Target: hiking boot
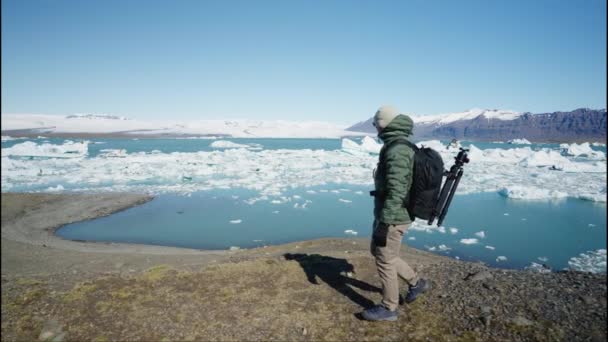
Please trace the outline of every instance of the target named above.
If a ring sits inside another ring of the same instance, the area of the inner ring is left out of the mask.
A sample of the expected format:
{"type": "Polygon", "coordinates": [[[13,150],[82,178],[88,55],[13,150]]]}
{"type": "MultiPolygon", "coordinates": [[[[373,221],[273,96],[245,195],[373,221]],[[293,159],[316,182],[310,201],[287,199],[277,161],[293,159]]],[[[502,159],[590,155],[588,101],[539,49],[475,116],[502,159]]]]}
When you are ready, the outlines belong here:
{"type": "Polygon", "coordinates": [[[430,289],[430,285],[428,281],[424,279],[420,278],[415,286],[411,286],[409,287],[409,291],[405,297],[405,302],[409,304],[416,300],[417,296],[425,292],[429,289],[430,289]]]}
{"type": "Polygon", "coordinates": [[[396,321],[398,316],[397,311],[391,311],[382,305],[377,305],[373,307],[366,310],[362,312],[362,316],[365,320],[374,321],[396,321]]]}

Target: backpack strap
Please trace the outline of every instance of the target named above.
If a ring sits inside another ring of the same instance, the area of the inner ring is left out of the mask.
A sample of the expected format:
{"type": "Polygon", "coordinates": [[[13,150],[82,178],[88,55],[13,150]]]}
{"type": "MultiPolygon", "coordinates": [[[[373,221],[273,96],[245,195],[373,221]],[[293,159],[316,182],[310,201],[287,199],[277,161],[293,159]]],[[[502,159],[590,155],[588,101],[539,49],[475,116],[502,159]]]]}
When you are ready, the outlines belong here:
{"type": "Polygon", "coordinates": [[[398,144],[404,144],[411,148],[414,152],[416,152],[420,149],[418,147],[407,139],[403,138],[398,138],[386,146],[382,152],[380,156],[380,160],[383,161],[384,159],[384,154],[392,147],[398,144]]]}

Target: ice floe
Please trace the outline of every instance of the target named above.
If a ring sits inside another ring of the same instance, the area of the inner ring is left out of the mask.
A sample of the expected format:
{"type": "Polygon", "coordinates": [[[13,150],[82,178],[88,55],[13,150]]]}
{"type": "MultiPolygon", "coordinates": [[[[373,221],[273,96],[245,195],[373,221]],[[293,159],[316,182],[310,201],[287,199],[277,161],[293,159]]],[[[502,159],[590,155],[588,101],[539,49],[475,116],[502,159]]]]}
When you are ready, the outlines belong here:
{"type": "Polygon", "coordinates": [[[38,144],[31,141],[26,141],[7,148],[2,148],[2,157],[32,157],[55,158],[81,158],[87,155],[88,151],[88,142],[86,141],[76,142],[67,140],[61,145],[46,143],[38,144]]]}
{"type": "Polygon", "coordinates": [[[561,144],[560,147],[566,155],[578,157],[579,156],[584,156],[592,159],[599,160],[606,160],[606,155],[602,152],[593,150],[588,142],[580,144],[572,143],[574,144],[561,144]]]}
{"type": "Polygon", "coordinates": [[[339,201],[345,203],[352,203],[352,201],[350,200],[340,198],[339,201]]]}
{"type": "Polygon", "coordinates": [[[474,234],[480,238],[485,238],[485,232],[483,231],[478,231],[480,232],[477,232],[474,234]]]}
{"type": "MultiPolygon", "coordinates": [[[[279,196],[288,189],[313,187],[331,183],[373,187],[372,172],[376,166],[378,156],[362,150],[356,142],[361,153],[351,153],[345,150],[316,150],[304,149],[254,150],[250,148],[220,148],[210,151],[186,152],[128,152],[119,149],[105,150],[95,157],[88,156],[88,142],[65,141],[61,144],[40,143],[25,141],[2,150],[2,191],[42,191],[57,184],[63,184],[67,191],[133,191],[190,193],[201,190],[239,188],[258,191],[261,196],[279,196]],[[40,169],[44,170],[43,176],[37,174],[40,169]]],[[[464,166],[464,174],[458,188],[458,193],[499,192],[508,198],[546,200],[568,197],[606,203],[606,161],[563,155],[556,149],[544,149],[534,150],[529,147],[506,149],[479,149],[471,145],[470,162],[464,166]]],[[[456,152],[445,148],[438,140],[417,143],[438,149],[447,167],[451,166],[456,152]]],[[[220,146],[228,141],[219,140],[220,146]]],[[[310,191],[325,192],[329,190],[315,190],[310,191]]],[[[337,194],[341,191],[331,190],[337,194]]]]}
{"type": "Polygon", "coordinates": [[[515,185],[511,185],[513,186],[505,187],[498,192],[505,197],[514,199],[531,200],[559,199],[568,197],[567,193],[557,190],[552,190],[544,189],[533,187],[527,187],[515,185]]]}
{"type": "Polygon", "coordinates": [[[494,246],[486,245],[485,248],[491,250],[495,250],[495,247],[494,246]]]}
{"type": "Polygon", "coordinates": [[[358,235],[358,232],[354,231],[355,230],[347,229],[349,230],[345,230],[344,233],[348,235],[352,235],[354,236],[358,235]]]}
{"type": "Polygon", "coordinates": [[[506,261],[507,259],[507,257],[505,256],[499,256],[496,258],[496,262],[506,261]]]}
{"type": "Polygon", "coordinates": [[[243,148],[247,149],[252,147],[251,146],[246,144],[242,144],[236,143],[230,141],[222,140],[219,140],[212,142],[209,147],[223,149],[239,148],[243,148]]]}
{"type": "Polygon", "coordinates": [[[530,141],[524,138],[520,138],[522,139],[513,139],[508,141],[507,143],[510,144],[529,145],[532,143],[530,141]]]}
{"type": "Polygon", "coordinates": [[[460,240],[460,243],[465,244],[476,244],[478,243],[478,239],[474,238],[465,238],[460,240]]]}
{"type": "Polygon", "coordinates": [[[569,268],[578,271],[590,272],[595,273],[606,273],[607,269],[607,253],[606,249],[599,249],[597,250],[579,254],[579,256],[573,257],[568,261],[569,268]]]}
{"type": "Polygon", "coordinates": [[[232,224],[238,224],[242,223],[242,220],[241,219],[238,219],[234,220],[230,220],[229,222],[232,224]]]}

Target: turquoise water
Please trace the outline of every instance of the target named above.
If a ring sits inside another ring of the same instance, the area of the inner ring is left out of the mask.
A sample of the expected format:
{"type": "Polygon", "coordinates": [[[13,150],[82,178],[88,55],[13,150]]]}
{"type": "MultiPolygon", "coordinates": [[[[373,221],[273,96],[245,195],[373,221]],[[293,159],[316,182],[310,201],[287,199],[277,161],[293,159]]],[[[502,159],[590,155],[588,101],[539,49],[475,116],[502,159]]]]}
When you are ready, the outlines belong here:
{"type": "MultiPolygon", "coordinates": [[[[355,230],[359,237],[367,237],[371,234],[372,214],[372,200],[367,194],[368,188],[335,186],[318,188],[296,189],[286,194],[292,200],[278,205],[263,200],[249,205],[244,201],[256,194],[246,191],[212,191],[195,193],[190,197],[174,195],[161,195],[149,203],[107,217],[66,226],[58,230],[58,235],[67,239],[125,242],[207,249],[226,249],[232,246],[247,248],[325,237],[351,237],[344,230],[355,230]],[[308,200],[306,209],[299,208],[308,200]],[[316,191],[313,195],[304,190],[316,191]]],[[[422,250],[444,245],[450,250],[433,252],[466,260],[481,261],[494,266],[509,268],[523,268],[533,262],[546,264],[554,269],[566,269],[570,258],[589,251],[606,248],[606,206],[572,199],[555,202],[511,200],[492,193],[456,196],[444,223],[445,233],[435,230],[428,231],[410,230],[403,242],[422,250]],[[480,242],[471,245],[463,244],[460,239],[477,238],[480,242]],[[485,237],[481,238],[474,234],[484,230],[485,237]],[[458,232],[453,235],[448,228],[457,228],[458,232]],[[502,255],[506,260],[495,260],[502,255]],[[494,247],[493,251],[485,246],[494,247]]]]}
{"type": "MultiPolygon", "coordinates": [[[[277,197],[259,201],[249,201],[260,196],[259,192],[240,189],[212,190],[195,192],[188,196],[164,192],[149,203],[107,217],[66,226],[58,230],[58,235],[68,239],[123,242],[207,249],[226,249],[232,246],[247,248],[324,237],[353,237],[344,231],[358,231],[357,237],[368,237],[371,231],[372,217],[372,201],[368,195],[369,187],[346,184],[331,184],[309,188],[300,188],[282,191],[283,200],[276,204],[277,197]]],[[[545,200],[533,201],[508,199],[495,193],[478,193],[456,196],[444,225],[446,230],[426,229],[424,224],[413,225],[404,241],[408,245],[465,260],[482,261],[494,266],[510,268],[523,268],[533,263],[544,263],[554,269],[566,268],[573,257],[604,249],[604,256],[590,261],[605,272],[606,226],[606,204],[581,200],[571,197],[558,201],[545,200]],[[465,244],[463,239],[477,239],[477,243],[465,244]]],[[[105,139],[90,139],[88,160],[92,160],[104,149],[126,149],[126,153],[160,151],[165,153],[211,151],[211,139],[105,139]]],[[[83,169],[79,160],[43,160],[39,170],[51,173],[50,177],[29,176],[29,183],[22,186],[18,181],[10,191],[44,191],[60,183],[68,190],[80,187],[78,181],[70,182],[61,177],[53,178],[52,174],[77,173],[83,169]]],[[[228,138],[222,139],[241,144],[253,144],[265,150],[289,149],[341,150],[341,139],[241,139],[228,138]]],[[[90,172],[95,177],[104,176],[104,167],[119,167],[139,169],[138,158],[108,160],[100,163],[85,164],[85,167],[100,168],[100,173],[90,172]]],[[[545,148],[558,149],[558,144],[515,145],[495,143],[461,142],[463,146],[474,145],[482,149],[495,148],[508,149],[527,146],[533,149],[545,148]]],[[[61,145],[67,139],[57,138],[28,139],[39,144],[46,142],[61,145]]],[[[164,179],[158,181],[180,187],[189,180],[176,173],[178,182],[164,179]]],[[[147,185],[151,182],[146,172],[140,170],[141,180],[136,178],[130,184],[140,182],[147,185]]],[[[17,164],[15,180],[20,178],[19,171],[33,169],[27,164],[17,164]]],[[[13,146],[26,140],[2,141],[2,148],[13,146]]],[[[114,178],[101,178],[102,185],[113,187],[114,178]]],[[[593,147],[593,149],[606,152],[606,147],[593,147]]],[[[304,164],[300,172],[307,172],[304,164]]],[[[362,138],[352,138],[359,143],[362,138]]]]}
{"type": "MultiPolygon", "coordinates": [[[[88,157],[92,158],[98,155],[105,149],[125,149],[127,153],[159,151],[164,153],[177,152],[193,152],[218,150],[209,146],[216,140],[210,139],[141,139],[109,138],[98,139],[94,137],[88,147],[88,157]]],[[[262,138],[223,138],[219,140],[225,140],[241,144],[254,144],[267,150],[286,149],[339,150],[341,146],[341,139],[290,139],[262,138]]],[[[488,142],[478,142],[462,141],[461,145],[466,148],[472,144],[481,149],[496,148],[507,149],[527,146],[535,150],[542,148],[550,148],[555,149],[559,148],[559,144],[543,144],[517,145],[488,142]]],[[[44,142],[60,145],[67,139],[61,138],[40,138],[38,139],[27,139],[39,144],[44,142]]],[[[27,140],[11,140],[2,142],[1,148],[7,148],[22,143],[27,140]]],[[[606,152],[606,146],[591,146],[594,150],[606,152]]],[[[352,136],[351,140],[360,142],[362,138],[352,136]]],[[[447,145],[450,141],[441,141],[447,145]]],[[[71,139],[76,142],[81,139],[71,139]]]]}

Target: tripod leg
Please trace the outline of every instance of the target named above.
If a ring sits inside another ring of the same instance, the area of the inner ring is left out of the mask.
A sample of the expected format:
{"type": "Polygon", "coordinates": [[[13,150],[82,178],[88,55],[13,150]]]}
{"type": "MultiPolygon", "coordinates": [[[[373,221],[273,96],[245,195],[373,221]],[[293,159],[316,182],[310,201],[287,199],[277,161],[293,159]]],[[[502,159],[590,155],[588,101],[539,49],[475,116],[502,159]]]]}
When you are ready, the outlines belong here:
{"type": "Polygon", "coordinates": [[[453,185],[455,178],[450,174],[449,174],[441,190],[439,198],[435,208],[431,217],[427,223],[431,226],[436,217],[442,213],[445,203],[446,199],[448,196],[453,185]]]}
{"type": "Polygon", "coordinates": [[[450,190],[450,193],[443,209],[439,216],[438,222],[438,226],[440,226],[448,212],[449,206],[455,193],[461,177],[462,177],[463,171],[464,170],[460,169],[457,175],[453,186],[450,190]]]}

